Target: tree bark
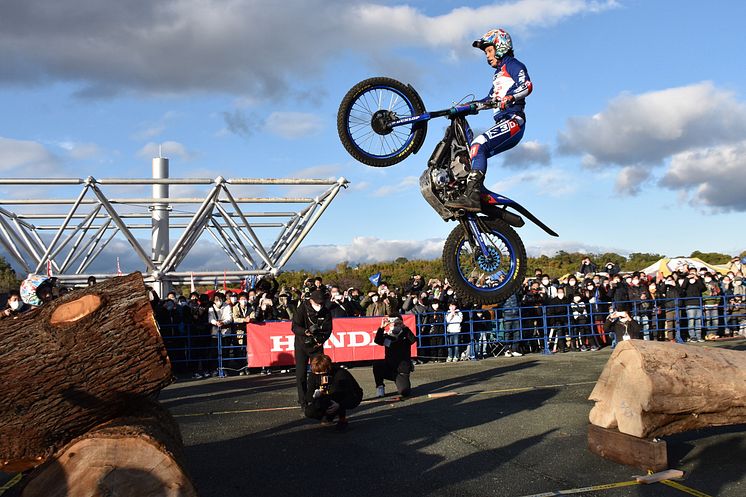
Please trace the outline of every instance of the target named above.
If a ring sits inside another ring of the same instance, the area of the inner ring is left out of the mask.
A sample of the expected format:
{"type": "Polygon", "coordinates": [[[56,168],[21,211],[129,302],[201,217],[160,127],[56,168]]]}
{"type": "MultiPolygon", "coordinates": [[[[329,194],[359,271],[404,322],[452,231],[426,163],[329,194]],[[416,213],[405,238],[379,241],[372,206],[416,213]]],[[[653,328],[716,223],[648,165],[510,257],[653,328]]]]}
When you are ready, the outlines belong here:
{"type": "Polygon", "coordinates": [[[183,447],[177,424],[164,408],[155,403],[138,406],[136,415],[115,419],[97,427],[66,445],[45,463],[30,474],[22,492],[22,497],[103,497],[108,496],[157,497],[197,497],[193,485],[183,469],[183,447]]]}
{"type": "Polygon", "coordinates": [[[589,398],[596,402],[589,415],[591,424],[605,428],[617,428],[620,432],[643,438],[667,435],[701,428],[746,423],[746,353],[741,351],[639,340],[628,340],[619,344],[610,357],[589,398]]]}
{"type": "Polygon", "coordinates": [[[115,278],[91,287],[74,291],[37,309],[20,315],[17,319],[0,320],[0,377],[3,383],[0,393],[0,471],[22,471],[39,465],[58,449],[95,426],[122,415],[130,405],[155,394],[172,380],[171,369],[166,350],[153,315],[141,275],[134,273],[127,276],[115,278]]]}

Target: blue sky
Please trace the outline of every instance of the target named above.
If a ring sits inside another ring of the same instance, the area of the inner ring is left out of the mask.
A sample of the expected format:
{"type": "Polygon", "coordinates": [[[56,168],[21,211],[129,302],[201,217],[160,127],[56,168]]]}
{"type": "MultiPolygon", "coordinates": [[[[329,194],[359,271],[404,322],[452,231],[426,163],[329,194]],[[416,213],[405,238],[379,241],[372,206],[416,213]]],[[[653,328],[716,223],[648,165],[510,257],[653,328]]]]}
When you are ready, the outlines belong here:
{"type": "MultiPolygon", "coordinates": [[[[291,267],[329,267],[342,260],[358,262],[439,256],[443,239],[455,225],[443,223],[421,198],[416,181],[446,122],[432,121],[422,151],[395,166],[378,170],[361,165],[348,156],[336,136],[336,111],[343,94],[360,79],[383,74],[413,84],[429,109],[444,108],[472,93],[481,98],[489,91],[492,70],[470,42],[492,27],[505,27],[513,37],[517,57],[526,64],[535,87],[527,102],[527,130],[519,148],[491,160],[485,185],[522,203],[561,235],[555,240],[531,224],[519,230],[531,256],[558,250],[652,252],[673,256],[700,250],[737,254],[744,250],[743,217],[746,206],[746,66],[742,63],[744,3],[724,0],[704,9],[699,1],[518,0],[509,2],[287,0],[283,2],[232,0],[99,1],[30,2],[14,0],[0,2],[0,175],[8,177],[50,176],[149,177],[151,157],[161,143],[174,177],[346,177],[352,185],[338,196],[291,262],[291,267]]],[[[232,269],[205,237],[185,269],[232,269]]],[[[123,240],[113,244],[99,268],[106,271],[107,260],[120,255],[125,270],[142,269],[123,240]]],[[[74,196],[77,190],[12,189],[2,192],[3,196],[74,196]]],[[[486,113],[469,119],[475,129],[486,129],[492,118],[486,113]]]]}

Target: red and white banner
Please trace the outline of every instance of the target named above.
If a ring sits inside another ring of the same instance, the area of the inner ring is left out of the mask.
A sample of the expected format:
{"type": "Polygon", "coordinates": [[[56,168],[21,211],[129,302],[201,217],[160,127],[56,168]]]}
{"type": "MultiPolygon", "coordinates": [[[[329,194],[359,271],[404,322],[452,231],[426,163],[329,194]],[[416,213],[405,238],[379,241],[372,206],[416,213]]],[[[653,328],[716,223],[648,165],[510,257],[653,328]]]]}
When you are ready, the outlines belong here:
{"type": "MultiPolygon", "coordinates": [[[[333,362],[344,362],[367,361],[384,358],[384,347],[374,344],[375,334],[382,321],[382,316],[366,318],[337,318],[333,320],[333,333],[324,346],[324,353],[330,356],[333,362]]],[[[292,331],[290,321],[247,324],[248,367],[256,367],[295,365],[294,344],[295,336],[292,331]]],[[[404,323],[416,335],[416,319],[414,315],[402,315],[404,323]]],[[[416,356],[416,342],[412,347],[412,357],[416,356]]]]}

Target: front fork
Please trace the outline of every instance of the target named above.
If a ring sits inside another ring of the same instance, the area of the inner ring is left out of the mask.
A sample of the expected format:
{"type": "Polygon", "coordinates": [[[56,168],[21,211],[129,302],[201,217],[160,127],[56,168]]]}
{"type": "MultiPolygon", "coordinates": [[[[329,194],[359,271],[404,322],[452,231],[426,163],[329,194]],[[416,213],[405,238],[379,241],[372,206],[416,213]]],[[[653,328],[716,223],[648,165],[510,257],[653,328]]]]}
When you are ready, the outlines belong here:
{"type": "Polygon", "coordinates": [[[483,238],[482,233],[478,225],[477,219],[476,215],[471,214],[459,218],[459,222],[462,226],[466,237],[472,247],[474,247],[474,256],[475,260],[480,255],[487,257],[489,253],[483,238]],[[475,249],[479,246],[479,250],[475,249]]]}

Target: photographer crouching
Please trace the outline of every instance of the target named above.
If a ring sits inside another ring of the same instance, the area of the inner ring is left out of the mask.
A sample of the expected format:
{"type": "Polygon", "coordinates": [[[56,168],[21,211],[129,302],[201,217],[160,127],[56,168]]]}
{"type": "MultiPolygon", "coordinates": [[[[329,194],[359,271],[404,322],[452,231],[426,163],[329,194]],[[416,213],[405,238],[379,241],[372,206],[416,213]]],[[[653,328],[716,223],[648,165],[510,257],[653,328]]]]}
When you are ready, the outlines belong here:
{"type": "Polygon", "coordinates": [[[332,332],[332,320],[328,310],[324,305],[325,298],[323,292],[317,289],[310,292],[310,297],[301,302],[292,319],[292,330],[295,335],[294,346],[294,351],[296,366],[296,378],[298,393],[298,402],[303,409],[306,405],[307,377],[307,368],[309,359],[323,355],[323,344],[330,336],[332,332]]]}
{"type": "Polygon", "coordinates": [[[373,373],[377,389],[376,396],[382,398],[385,394],[384,380],[387,379],[395,382],[398,393],[403,396],[409,396],[411,388],[410,374],[413,370],[411,358],[411,345],[416,341],[416,337],[409,328],[404,325],[400,316],[392,315],[383,318],[381,325],[378,329],[374,340],[376,344],[385,347],[385,359],[373,361],[373,373]]]}
{"type": "Polygon", "coordinates": [[[332,360],[329,356],[322,354],[314,357],[311,361],[311,371],[308,377],[308,389],[306,395],[306,404],[304,412],[307,418],[320,419],[324,423],[332,423],[334,419],[338,418],[337,429],[344,430],[347,426],[346,411],[358,406],[362,400],[363,391],[352,375],[345,369],[332,364],[332,360]]]}

